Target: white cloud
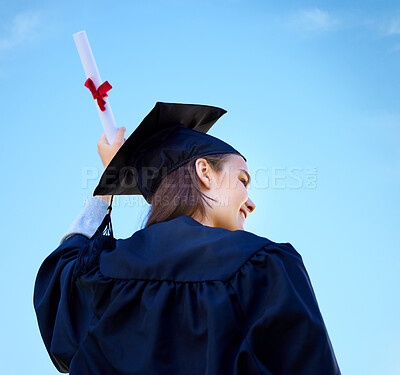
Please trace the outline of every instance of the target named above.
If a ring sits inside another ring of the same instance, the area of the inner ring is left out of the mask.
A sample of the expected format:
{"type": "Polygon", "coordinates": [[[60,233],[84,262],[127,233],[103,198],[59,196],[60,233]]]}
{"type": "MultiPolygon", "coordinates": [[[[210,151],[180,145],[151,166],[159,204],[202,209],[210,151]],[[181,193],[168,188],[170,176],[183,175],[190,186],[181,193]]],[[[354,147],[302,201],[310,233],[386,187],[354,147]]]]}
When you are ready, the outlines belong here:
{"type": "Polygon", "coordinates": [[[400,17],[396,16],[387,16],[387,15],[377,19],[369,21],[367,25],[372,30],[381,38],[388,38],[388,40],[392,41],[393,45],[387,50],[390,52],[398,52],[400,49],[399,37],[400,35],[400,17]]]}
{"type": "Polygon", "coordinates": [[[400,44],[396,43],[398,44],[394,44],[391,48],[388,49],[389,52],[398,52],[400,49],[400,44]]]}
{"type": "Polygon", "coordinates": [[[8,28],[9,32],[5,35],[0,38],[0,51],[8,50],[24,43],[32,40],[36,37],[41,25],[41,14],[36,11],[31,11],[27,12],[24,12],[16,15],[12,21],[8,28]]]}
{"type": "Polygon", "coordinates": [[[324,32],[331,31],[335,29],[339,23],[339,21],[333,17],[327,12],[317,8],[304,10],[296,14],[293,18],[293,22],[295,26],[309,32],[315,32],[319,33],[324,32]]]}
{"type": "Polygon", "coordinates": [[[387,35],[396,35],[400,34],[400,21],[398,20],[396,20],[391,22],[387,30],[387,35]]]}

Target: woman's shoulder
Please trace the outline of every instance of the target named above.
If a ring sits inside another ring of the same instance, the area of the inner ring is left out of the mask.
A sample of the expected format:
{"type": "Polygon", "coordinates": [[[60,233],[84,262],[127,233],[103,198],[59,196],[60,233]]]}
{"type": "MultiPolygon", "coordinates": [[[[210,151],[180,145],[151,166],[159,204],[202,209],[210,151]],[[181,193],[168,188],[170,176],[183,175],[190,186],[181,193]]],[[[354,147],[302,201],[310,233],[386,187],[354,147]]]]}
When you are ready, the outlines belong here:
{"type": "Polygon", "coordinates": [[[115,249],[102,252],[100,259],[100,272],[106,277],[127,280],[140,280],[178,282],[186,282],[223,281],[228,279],[260,251],[296,252],[290,244],[280,244],[246,231],[231,231],[221,228],[216,228],[204,226],[189,216],[181,216],[170,221],[156,224],[135,233],[129,238],[117,240],[115,249]]]}

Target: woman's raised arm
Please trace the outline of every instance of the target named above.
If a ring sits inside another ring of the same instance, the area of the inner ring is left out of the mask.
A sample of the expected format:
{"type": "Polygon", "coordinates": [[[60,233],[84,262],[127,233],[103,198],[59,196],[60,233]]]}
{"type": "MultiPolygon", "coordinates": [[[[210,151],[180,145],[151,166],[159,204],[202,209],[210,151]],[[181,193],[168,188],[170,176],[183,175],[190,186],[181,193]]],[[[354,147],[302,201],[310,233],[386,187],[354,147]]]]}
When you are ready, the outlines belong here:
{"type": "MultiPolygon", "coordinates": [[[[105,168],[106,168],[114,156],[125,141],[124,135],[126,131],[126,127],[120,127],[117,131],[113,144],[111,146],[108,142],[105,133],[103,133],[97,144],[98,146],[98,152],[105,168]]],[[[109,204],[111,203],[111,195],[99,195],[95,196],[104,200],[109,204]]]]}

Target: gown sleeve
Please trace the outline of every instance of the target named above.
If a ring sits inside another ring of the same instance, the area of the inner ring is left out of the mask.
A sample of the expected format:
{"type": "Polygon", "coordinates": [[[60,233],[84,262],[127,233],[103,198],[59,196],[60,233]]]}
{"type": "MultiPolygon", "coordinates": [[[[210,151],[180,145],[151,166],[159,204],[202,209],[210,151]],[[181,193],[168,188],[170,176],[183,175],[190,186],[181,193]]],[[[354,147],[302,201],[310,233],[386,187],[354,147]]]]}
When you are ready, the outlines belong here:
{"type": "Polygon", "coordinates": [[[77,234],[81,234],[89,238],[93,235],[105,216],[109,205],[103,199],[96,197],[91,197],[87,199],[85,204],[80,214],[79,215],[70,226],[61,239],[60,243],[64,242],[68,238],[77,234]]]}
{"type": "Polygon", "coordinates": [[[263,374],[270,375],[341,375],[335,356],[309,277],[299,253],[289,244],[280,244],[272,243],[255,254],[246,262],[230,281],[231,286],[236,294],[244,325],[245,338],[241,353],[238,359],[238,366],[246,368],[255,362],[258,371],[263,374]]]}
{"type": "MultiPolygon", "coordinates": [[[[40,268],[36,279],[34,293],[34,306],[41,335],[47,350],[56,368],[61,372],[68,372],[69,364],[79,345],[79,343],[85,333],[85,328],[84,326],[88,319],[88,308],[82,308],[80,318],[78,318],[76,313],[75,304],[69,304],[69,300],[76,297],[70,287],[73,288],[72,282],[75,265],[79,253],[79,249],[85,246],[89,240],[84,235],[74,235],[63,242],[43,263],[40,268]]],[[[81,296],[80,304],[87,304],[83,296],[81,296]]]]}
{"type": "Polygon", "coordinates": [[[63,237],[58,248],[45,259],[38,272],[35,284],[33,301],[41,335],[50,357],[57,369],[61,372],[68,372],[69,365],[80,344],[86,337],[90,322],[93,317],[92,302],[96,283],[96,274],[95,269],[99,245],[95,241],[96,236],[89,240],[103,220],[105,213],[103,202],[108,206],[104,201],[98,198],[90,198],[80,214],[63,237]],[[81,281],[84,276],[84,287],[81,281]]]}

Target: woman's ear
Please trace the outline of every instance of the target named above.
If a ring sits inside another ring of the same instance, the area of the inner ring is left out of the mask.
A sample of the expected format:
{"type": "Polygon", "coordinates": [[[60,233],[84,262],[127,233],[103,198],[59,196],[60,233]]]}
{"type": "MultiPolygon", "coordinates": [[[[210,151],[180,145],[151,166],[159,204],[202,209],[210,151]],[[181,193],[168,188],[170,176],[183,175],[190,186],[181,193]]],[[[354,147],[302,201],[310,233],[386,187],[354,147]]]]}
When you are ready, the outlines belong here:
{"type": "Polygon", "coordinates": [[[212,188],[211,187],[211,176],[212,172],[210,164],[203,158],[198,158],[195,162],[195,164],[196,172],[200,180],[202,186],[203,186],[208,189],[212,188]]]}

